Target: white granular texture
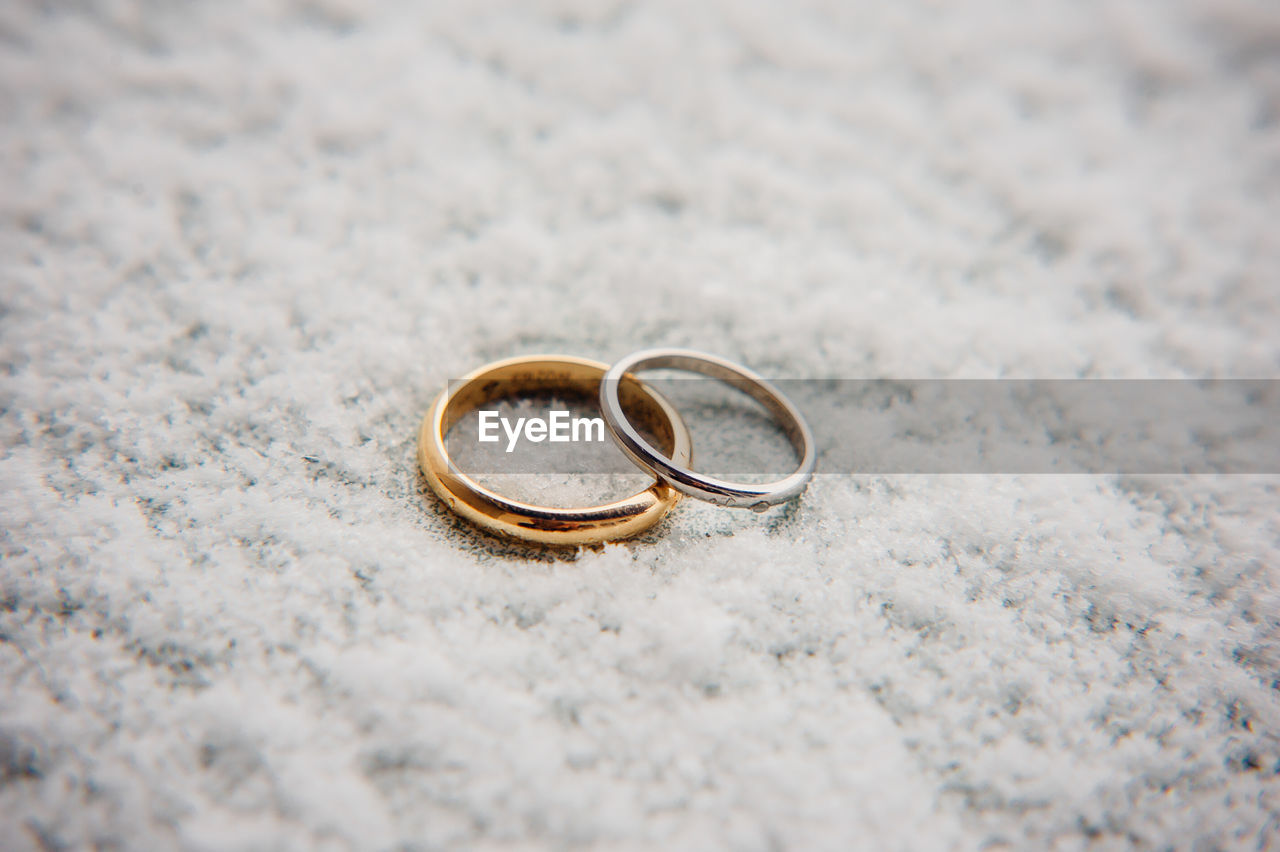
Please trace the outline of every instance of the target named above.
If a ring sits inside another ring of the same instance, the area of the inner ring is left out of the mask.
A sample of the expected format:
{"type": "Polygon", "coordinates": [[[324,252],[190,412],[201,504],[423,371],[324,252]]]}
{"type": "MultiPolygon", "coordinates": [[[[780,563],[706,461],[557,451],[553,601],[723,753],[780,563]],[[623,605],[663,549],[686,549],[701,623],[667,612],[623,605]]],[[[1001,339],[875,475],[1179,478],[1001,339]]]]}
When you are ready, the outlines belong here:
{"type": "Polygon", "coordinates": [[[500,543],[474,531],[427,495],[413,458],[418,421],[443,382],[499,356],[557,351],[611,361],[642,345],[692,345],[781,378],[1276,377],[1280,372],[1280,7],[1269,0],[966,2],[336,2],[9,2],[0,5],[0,391],[0,835],[5,849],[236,849],[636,848],[687,849],[1268,848],[1280,837],[1280,485],[1276,477],[820,476],[799,503],[761,515],[687,502],[639,541],[566,556],[500,543]]]}

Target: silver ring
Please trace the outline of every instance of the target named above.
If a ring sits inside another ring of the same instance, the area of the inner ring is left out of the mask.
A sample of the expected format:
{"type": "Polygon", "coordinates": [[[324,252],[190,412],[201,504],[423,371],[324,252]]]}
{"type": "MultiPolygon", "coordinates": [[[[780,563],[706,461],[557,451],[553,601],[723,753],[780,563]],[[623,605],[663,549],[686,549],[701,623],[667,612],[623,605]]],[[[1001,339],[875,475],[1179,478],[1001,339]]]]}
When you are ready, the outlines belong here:
{"type": "Polygon", "coordinates": [[[798,409],[776,388],[760,376],[732,362],[700,352],[678,349],[652,349],[633,353],[614,364],[601,380],[600,403],[604,420],[621,449],[636,463],[684,494],[719,505],[763,511],[769,507],[796,498],[805,488],[813,475],[815,456],[812,432],[798,409]],[[629,422],[620,404],[618,386],[625,374],[662,367],[699,373],[721,381],[746,393],[766,408],[779,422],[801,460],[795,472],[777,481],[758,485],[735,483],[697,473],[672,461],[649,444],[629,422]]]}

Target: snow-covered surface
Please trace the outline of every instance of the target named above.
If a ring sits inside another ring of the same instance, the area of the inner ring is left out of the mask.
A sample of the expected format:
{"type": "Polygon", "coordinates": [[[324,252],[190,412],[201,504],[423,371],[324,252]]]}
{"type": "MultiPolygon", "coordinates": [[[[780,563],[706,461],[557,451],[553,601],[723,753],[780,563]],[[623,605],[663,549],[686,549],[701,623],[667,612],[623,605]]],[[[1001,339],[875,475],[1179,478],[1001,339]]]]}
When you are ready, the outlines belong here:
{"type": "Polygon", "coordinates": [[[5,848],[392,849],[604,846],[688,849],[1263,847],[1280,832],[1280,496],[1275,478],[821,476],[798,504],[760,516],[684,502],[662,528],[638,541],[565,557],[501,544],[472,531],[427,497],[413,460],[416,423],[443,381],[499,356],[557,350],[609,361],[641,345],[694,345],[778,377],[1276,376],[1280,369],[1280,8],[1267,0],[987,2],[447,3],[18,3],[0,4],[0,314],[3,553],[0,600],[0,808],[5,848]]]}

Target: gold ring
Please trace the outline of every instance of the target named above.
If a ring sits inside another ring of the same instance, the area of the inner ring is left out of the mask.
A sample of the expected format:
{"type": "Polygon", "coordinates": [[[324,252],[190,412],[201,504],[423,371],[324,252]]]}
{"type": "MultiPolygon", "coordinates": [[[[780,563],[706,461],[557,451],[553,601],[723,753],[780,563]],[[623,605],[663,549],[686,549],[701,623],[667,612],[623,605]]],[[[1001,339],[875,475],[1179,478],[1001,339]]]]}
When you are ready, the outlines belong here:
{"type": "MultiPolygon", "coordinates": [[[[511,358],[489,364],[458,380],[436,398],[420,427],[418,461],[431,489],[452,510],[487,531],[522,540],[555,545],[595,544],[634,536],[659,522],[680,500],[680,493],[657,479],[650,488],[612,503],[584,508],[561,508],[537,506],[506,498],[478,484],[456,467],[446,451],[445,436],[461,417],[489,401],[522,392],[565,391],[593,399],[598,396],[600,383],[609,365],[572,356],[548,355],[511,358]]],[[[646,425],[677,464],[688,465],[691,457],[691,438],[683,420],[668,402],[637,379],[627,375],[618,389],[632,419],[646,425]]]]}

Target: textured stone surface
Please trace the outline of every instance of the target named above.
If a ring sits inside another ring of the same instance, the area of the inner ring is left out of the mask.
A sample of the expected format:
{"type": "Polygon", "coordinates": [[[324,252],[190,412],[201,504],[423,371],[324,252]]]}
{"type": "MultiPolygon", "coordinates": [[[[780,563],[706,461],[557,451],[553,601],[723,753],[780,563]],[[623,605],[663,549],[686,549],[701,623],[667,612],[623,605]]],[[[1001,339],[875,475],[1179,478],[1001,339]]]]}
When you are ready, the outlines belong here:
{"type": "Polygon", "coordinates": [[[606,846],[680,848],[1259,848],[1280,831],[1280,494],[1271,478],[821,476],[800,504],[760,516],[687,503],[646,539],[565,558],[497,543],[469,530],[424,495],[412,456],[416,422],[443,380],[498,356],[558,350],[609,361],[640,345],[694,345],[779,377],[1276,376],[1279,368],[1280,14],[1264,0],[1125,3],[469,3],[322,3],[4,3],[0,10],[1,393],[0,813],[7,848],[382,849],[606,846]]]}

